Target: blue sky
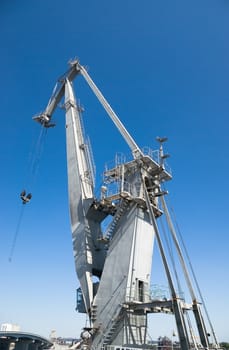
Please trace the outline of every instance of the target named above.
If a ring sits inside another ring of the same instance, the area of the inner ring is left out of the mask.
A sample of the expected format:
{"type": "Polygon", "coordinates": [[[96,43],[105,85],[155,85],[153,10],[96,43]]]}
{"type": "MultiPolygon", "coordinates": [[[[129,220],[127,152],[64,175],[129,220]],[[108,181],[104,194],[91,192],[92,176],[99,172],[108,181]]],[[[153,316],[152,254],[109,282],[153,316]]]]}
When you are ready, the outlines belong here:
{"type": "MultiPolygon", "coordinates": [[[[19,324],[24,331],[30,331],[46,336],[55,328],[59,336],[78,336],[85,323],[85,317],[75,313],[75,289],[78,285],[74,269],[68,206],[64,118],[64,112],[59,109],[55,115],[56,127],[48,132],[36,179],[32,188],[33,196],[31,203],[25,207],[11,263],[9,257],[21,209],[19,193],[30,182],[28,169],[36,140],[39,134],[39,125],[32,121],[32,117],[46,106],[57,78],[66,71],[69,59],[78,57],[82,65],[87,66],[90,74],[139,146],[157,147],[155,136],[167,136],[169,140],[165,148],[171,155],[169,162],[173,172],[173,181],[167,185],[172,203],[192,260],[214,326],[219,339],[229,341],[227,325],[229,311],[228,292],[229,288],[228,275],[229,262],[228,247],[228,172],[229,168],[228,133],[229,100],[228,96],[229,78],[229,3],[225,0],[182,1],[178,0],[108,1],[42,0],[38,2],[25,0],[19,2],[2,0],[0,7],[0,24],[1,118],[2,122],[0,132],[1,185],[2,199],[0,203],[1,217],[0,225],[1,243],[0,268],[1,277],[0,312],[0,323],[10,322],[19,324]]],[[[113,159],[115,151],[127,152],[128,148],[83,80],[81,76],[75,81],[76,94],[85,108],[84,117],[86,130],[90,137],[96,163],[98,186],[105,162],[113,159]]],[[[171,335],[169,325],[161,335],[171,335]]]]}

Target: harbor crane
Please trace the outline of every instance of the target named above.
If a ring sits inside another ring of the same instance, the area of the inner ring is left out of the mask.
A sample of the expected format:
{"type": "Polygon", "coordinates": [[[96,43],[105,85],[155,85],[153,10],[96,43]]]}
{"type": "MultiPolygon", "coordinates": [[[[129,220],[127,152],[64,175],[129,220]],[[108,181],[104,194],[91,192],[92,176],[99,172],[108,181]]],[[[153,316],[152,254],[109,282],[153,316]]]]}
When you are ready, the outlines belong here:
{"type": "Polygon", "coordinates": [[[165,199],[168,192],[164,189],[164,183],[173,177],[166,164],[167,153],[165,155],[162,147],[167,138],[156,138],[160,146],[159,150],[154,151],[149,148],[142,150],[131,136],[89,75],[87,71],[77,60],[73,60],[68,71],[59,79],[57,87],[43,112],[32,118],[46,128],[53,127],[52,116],[63,97],[66,117],[67,160],[68,176],[68,187],[73,247],[76,271],[80,286],[77,291],[77,310],[88,315],[91,324],[82,331],[80,346],[84,349],[100,350],[147,349],[152,348],[148,340],[148,314],[153,313],[168,313],[174,316],[181,350],[187,350],[198,347],[207,349],[219,347],[214,331],[210,324],[213,343],[210,344],[208,331],[202,312],[202,302],[194,289],[193,284],[165,199]],[[100,197],[96,198],[93,162],[89,145],[84,134],[80,110],[73,89],[73,81],[78,75],[82,75],[102,105],[131,150],[132,156],[131,160],[117,158],[113,166],[105,168],[103,185],[100,190],[100,197]],[[158,226],[158,221],[162,216],[166,218],[190,295],[189,303],[177,292],[171,267],[158,226]],[[171,297],[165,299],[153,298],[150,292],[151,280],[151,272],[155,238],[157,243],[167,279],[171,297]],[[194,316],[199,342],[194,338],[189,316],[190,312],[194,316]],[[104,227],[106,219],[109,223],[104,227]]]}

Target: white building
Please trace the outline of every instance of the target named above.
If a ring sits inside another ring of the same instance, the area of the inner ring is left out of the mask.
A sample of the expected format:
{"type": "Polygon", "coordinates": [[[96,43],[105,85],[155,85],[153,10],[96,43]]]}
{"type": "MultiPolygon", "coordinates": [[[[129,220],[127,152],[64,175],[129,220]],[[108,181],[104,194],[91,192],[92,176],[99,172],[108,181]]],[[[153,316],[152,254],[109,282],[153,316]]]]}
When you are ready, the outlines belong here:
{"type": "Polygon", "coordinates": [[[20,326],[16,324],[6,323],[2,323],[4,324],[1,324],[0,330],[4,332],[7,331],[16,331],[16,332],[20,331],[20,326]]]}

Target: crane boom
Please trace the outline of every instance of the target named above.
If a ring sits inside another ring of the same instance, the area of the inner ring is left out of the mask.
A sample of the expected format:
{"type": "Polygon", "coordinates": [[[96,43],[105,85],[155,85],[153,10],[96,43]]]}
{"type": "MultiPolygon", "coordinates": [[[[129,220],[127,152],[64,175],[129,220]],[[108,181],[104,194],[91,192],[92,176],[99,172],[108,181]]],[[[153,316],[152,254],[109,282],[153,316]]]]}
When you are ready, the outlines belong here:
{"type": "Polygon", "coordinates": [[[134,140],[128,132],[112,108],[96,85],[91,78],[84,67],[80,65],[79,60],[75,60],[70,63],[71,67],[58,81],[60,82],[60,86],[58,90],[54,94],[51,98],[44,112],[32,118],[37,121],[46,127],[55,126],[52,124],[50,124],[51,117],[55,109],[62,98],[64,94],[66,81],[67,80],[71,82],[80,72],[96,96],[119,131],[130,148],[132,152],[134,159],[142,157],[143,155],[140,149],[134,140]]]}
{"type": "Polygon", "coordinates": [[[50,99],[46,108],[45,107],[45,111],[40,114],[33,117],[33,119],[41,124],[45,127],[55,126],[53,125],[55,124],[51,124],[50,121],[55,110],[58,104],[61,100],[64,95],[65,91],[65,85],[67,80],[70,82],[74,80],[74,79],[80,72],[79,68],[77,64],[77,61],[75,61],[66,73],[58,79],[59,87],[54,93],[50,99]]]}
{"type": "Polygon", "coordinates": [[[106,111],[111,119],[114,123],[125,140],[130,148],[132,152],[134,159],[141,157],[143,155],[140,149],[134,140],[128,132],[120,120],[98,88],[90,77],[85,68],[78,64],[81,73],[92,90],[106,111]]]}

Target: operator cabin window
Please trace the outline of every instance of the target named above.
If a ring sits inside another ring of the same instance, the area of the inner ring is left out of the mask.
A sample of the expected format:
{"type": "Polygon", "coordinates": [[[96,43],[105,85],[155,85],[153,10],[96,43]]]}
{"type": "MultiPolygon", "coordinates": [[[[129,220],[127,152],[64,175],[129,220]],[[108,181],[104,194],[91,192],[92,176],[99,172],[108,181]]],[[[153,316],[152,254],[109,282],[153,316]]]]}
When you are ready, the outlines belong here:
{"type": "Polygon", "coordinates": [[[138,281],[138,300],[142,302],[144,301],[144,285],[143,281],[139,280],[138,281]]]}

